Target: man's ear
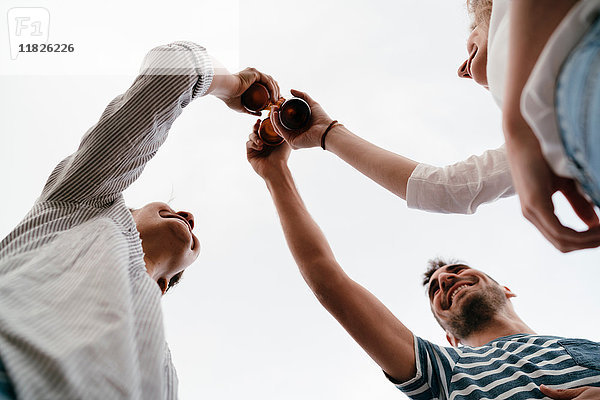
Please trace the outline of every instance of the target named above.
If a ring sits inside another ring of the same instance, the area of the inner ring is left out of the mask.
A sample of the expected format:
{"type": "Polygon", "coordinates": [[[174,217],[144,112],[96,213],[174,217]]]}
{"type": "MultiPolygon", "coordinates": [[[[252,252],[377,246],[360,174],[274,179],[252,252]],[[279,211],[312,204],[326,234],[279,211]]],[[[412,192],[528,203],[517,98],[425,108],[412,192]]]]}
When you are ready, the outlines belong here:
{"type": "Polygon", "coordinates": [[[446,332],[446,337],[451,346],[456,347],[460,344],[460,339],[456,338],[453,334],[447,331],[446,332]]]}
{"type": "Polygon", "coordinates": [[[504,286],[503,287],[504,293],[507,299],[513,298],[517,296],[516,294],[511,291],[508,287],[504,286]]]}

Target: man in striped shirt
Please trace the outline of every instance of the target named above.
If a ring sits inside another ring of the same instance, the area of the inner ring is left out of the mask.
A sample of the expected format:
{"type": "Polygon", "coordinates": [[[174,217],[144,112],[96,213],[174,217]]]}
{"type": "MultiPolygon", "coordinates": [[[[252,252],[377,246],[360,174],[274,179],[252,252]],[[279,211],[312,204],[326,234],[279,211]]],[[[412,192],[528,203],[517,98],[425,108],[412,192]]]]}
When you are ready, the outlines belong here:
{"type": "Polygon", "coordinates": [[[240,96],[255,80],[265,84],[276,99],[280,91],[272,78],[250,68],[232,76],[224,68],[216,72],[213,63],[203,47],[188,41],[154,48],[146,57],[141,73],[126,92],[116,97],[107,107],[97,123],[85,135],[77,151],[58,164],[30,212],[0,244],[0,399],[176,399],[177,379],[165,341],[160,302],[161,296],[181,275],[182,271],[197,258],[200,246],[193,232],[194,220],[190,212],[176,212],[164,203],[153,203],[132,212],[125,205],[122,192],[139,177],[145,166],[166,139],[170,126],[192,100],[209,93],[219,97],[232,109],[243,112],[240,96]]]}
{"type": "MultiPolygon", "coordinates": [[[[276,206],[287,242],[305,280],[322,304],[385,372],[387,377],[411,399],[537,399],[549,397],[556,399],[600,399],[600,344],[582,339],[570,339],[538,335],[517,315],[510,300],[514,294],[487,275],[462,263],[433,262],[425,277],[432,313],[446,333],[452,347],[442,347],[415,336],[371,293],[348,277],[337,262],[324,236],[308,212],[295,186],[287,165],[290,149],[287,143],[275,149],[263,145],[256,132],[257,124],[247,143],[247,156],[254,169],[265,181],[276,206]]],[[[313,123],[328,119],[320,107],[313,107],[313,123]]],[[[321,125],[324,133],[328,129],[326,123],[321,125]]]]}

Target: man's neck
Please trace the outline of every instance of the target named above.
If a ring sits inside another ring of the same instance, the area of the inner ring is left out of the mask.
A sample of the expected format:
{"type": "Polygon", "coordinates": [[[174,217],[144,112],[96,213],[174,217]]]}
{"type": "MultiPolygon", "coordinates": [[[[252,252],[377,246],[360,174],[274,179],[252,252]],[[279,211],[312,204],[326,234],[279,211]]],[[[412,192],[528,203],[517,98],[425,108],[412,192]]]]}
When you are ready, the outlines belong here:
{"type": "Polygon", "coordinates": [[[514,315],[510,316],[506,315],[499,315],[485,327],[474,333],[467,338],[459,340],[461,343],[472,347],[480,347],[498,338],[518,334],[537,334],[533,330],[522,321],[518,316],[514,315]]]}

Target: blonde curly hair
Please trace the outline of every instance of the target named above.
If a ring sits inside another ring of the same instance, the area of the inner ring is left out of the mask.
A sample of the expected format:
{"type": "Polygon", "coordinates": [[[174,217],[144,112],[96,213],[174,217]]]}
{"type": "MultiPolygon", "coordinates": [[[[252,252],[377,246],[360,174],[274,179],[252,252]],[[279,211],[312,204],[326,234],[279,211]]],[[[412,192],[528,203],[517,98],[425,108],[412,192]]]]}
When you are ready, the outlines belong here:
{"type": "Polygon", "coordinates": [[[492,0],[467,0],[467,8],[470,15],[472,19],[471,29],[473,29],[479,25],[484,25],[489,26],[492,10],[492,0]]]}

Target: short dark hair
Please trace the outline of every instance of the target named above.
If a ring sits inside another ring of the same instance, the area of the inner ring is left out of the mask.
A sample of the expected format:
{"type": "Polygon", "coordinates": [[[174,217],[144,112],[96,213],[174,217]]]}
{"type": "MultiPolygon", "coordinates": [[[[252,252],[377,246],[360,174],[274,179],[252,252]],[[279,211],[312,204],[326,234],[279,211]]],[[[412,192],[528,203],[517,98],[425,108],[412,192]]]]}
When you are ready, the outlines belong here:
{"type": "Polygon", "coordinates": [[[181,271],[172,277],[169,282],[166,290],[165,293],[167,292],[173,287],[179,283],[182,277],[184,271],[181,271]]]}
{"type": "Polygon", "coordinates": [[[431,277],[435,271],[447,265],[460,264],[464,264],[460,260],[454,259],[449,259],[447,260],[440,257],[433,258],[428,261],[428,267],[426,271],[423,276],[423,280],[422,282],[423,286],[427,286],[429,284],[431,277]]]}

